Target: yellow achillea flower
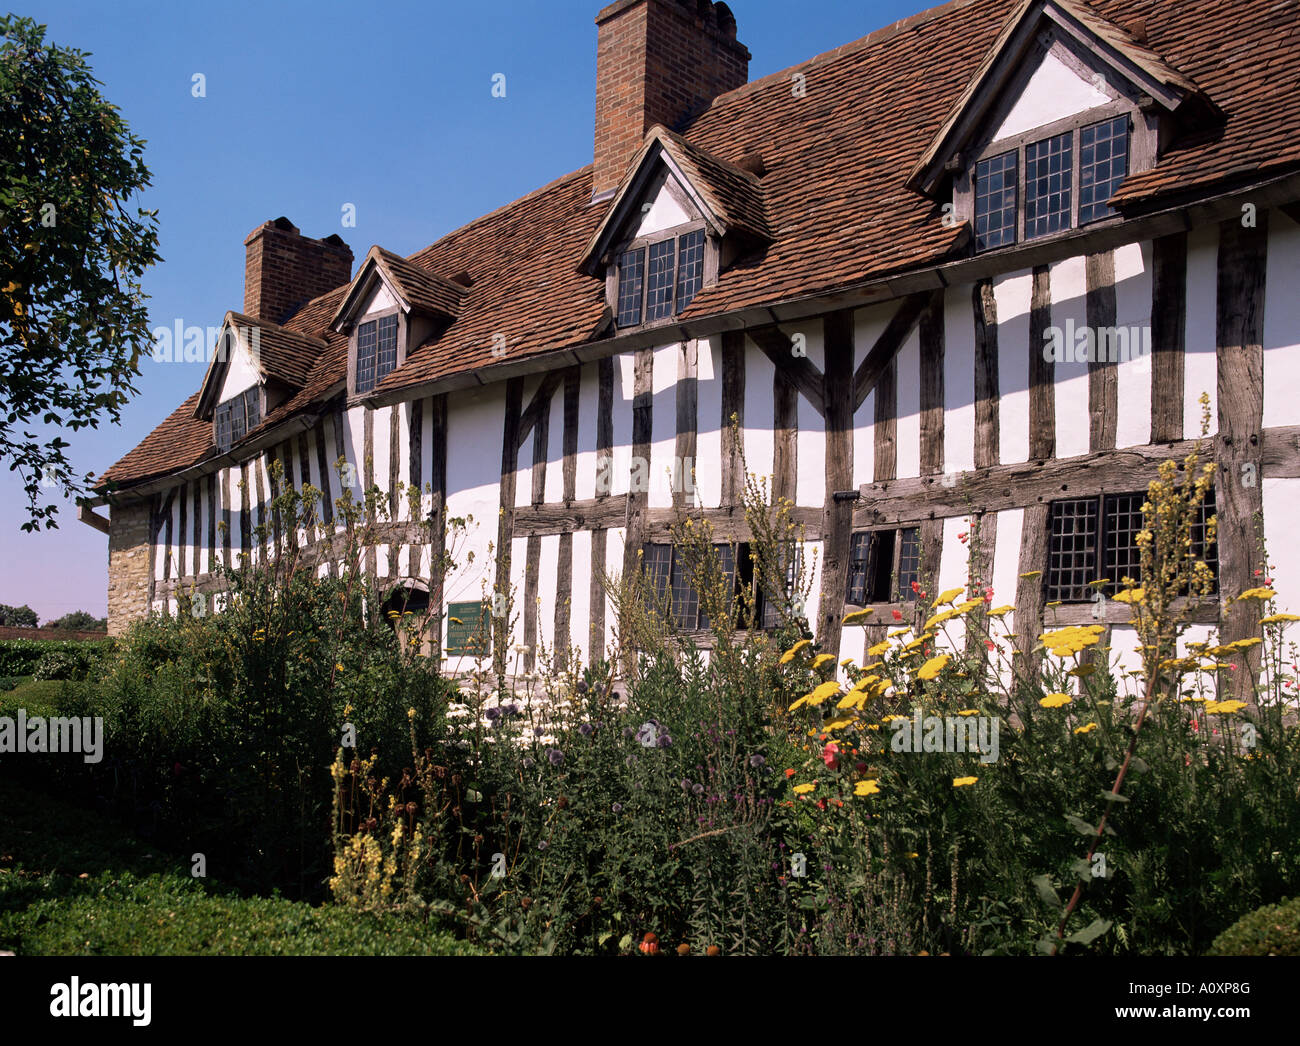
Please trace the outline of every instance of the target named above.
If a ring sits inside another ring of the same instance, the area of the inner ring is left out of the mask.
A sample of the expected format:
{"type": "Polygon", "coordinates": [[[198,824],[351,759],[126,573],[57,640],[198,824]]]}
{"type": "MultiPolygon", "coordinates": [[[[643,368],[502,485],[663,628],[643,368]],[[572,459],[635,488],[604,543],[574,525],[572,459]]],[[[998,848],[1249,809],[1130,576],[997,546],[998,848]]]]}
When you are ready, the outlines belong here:
{"type": "Polygon", "coordinates": [[[1207,702],[1205,706],[1205,712],[1208,714],[1233,714],[1247,707],[1246,703],[1238,700],[1230,700],[1219,702],[1207,702]]]}
{"type": "Polygon", "coordinates": [[[931,680],[936,678],[951,659],[950,655],[945,654],[931,658],[918,672],[916,677],[920,680],[931,680]]]}
{"type": "Polygon", "coordinates": [[[1039,701],[1039,705],[1045,708],[1052,709],[1062,707],[1071,703],[1073,699],[1071,695],[1062,693],[1056,693],[1048,695],[1039,701]]]}
{"type": "Polygon", "coordinates": [[[1079,735],[1085,735],[1097,729],[1098,724],[1094,722],[1091,722],[1087,724],[1079,727],[1074,730],[1074,734],[1079,735]]]}
{"type": "Polygon", "coordinates": [[[840,662],[840,667],[847,669],[851,668],[854,663],[852,658],[847,658],[840,662]]]}
{"type": "Polygon", "coordinates": [[[864,706],[870,695],[855,690],[851,692],[838,702],[836,707],[840,710],[845,710],[851,708],[861,710],[864,706]]]}
{"type": "Polygon", "coordinates": [[[854,792],[855,796],[863,797],[881,793],[876,779],[871,779],[858,782],[855,786],[854,792]]]}
{"type": "Polygon", "coordinates": [[[1014,605],[1005,605],[989,610],[987,616],[990,618],[1001,618],[1015,610],[1014,605]]]}
{"type": "Polygon", "coordinates": [[[812,663],[811,668],[815,671],[827,664],[835,661],[834,655],[824,653],[817,656],[812,663]]]}
{"type": "Polygon", "coordinates": [[[1267,587],[1258,587],[1242,592],[1238,599],[1241,600],[1249,600],[1253,599],[1257,600],[1266,601],[1275,598],[1277,593],[1274,589],[1267,587]]]}
{"type": "Polygon", "coordinates": [[[847,625],[852,625],[865,623],[867,619],[874,614],[874,609],[865,609],[850,613],[843,619],[842,624],[847,625]]]}
{"type": "Polygon", "coordinates": [[[1060,657],[1066,657],[1098,644],[1106,626],[1095,625],[1093,626],[1069,626],[1043,634],[1040,638],[1051,654],[1060,657]]]}
{"type": "Polygon", "coordinates": [[[959,716],[967,717],[977,715],[979,714],[979,710],[975,709],[964,709],[957,712],[959,716]]]}
{"type": "Polygon", "coordinates": [[[899,638],[910,633],[911,631],[910,627],[890,631],[887,636],[891,639],[899,638]]]}
{"type": "Polygon", "coordinates": [[[842,728],[855,722],[855,717],[849,716],[841,716],[828,721],[824,723],[824,728],[827,732],[842,728]]]}
{"type": "Polygon", "coordinates": [[[453,616],[449,617],[449,621],[454,624],[459,625],[463,625],[464,623],[462,620],[453,616]]]}
{"type": "Polygon", "coordinates": [[[944,606],[952,602],[963,593],[963,589],[959,588],[954,588],[942,592],[937,598],[934,604],[936,606],[944,606]]]}
{"type": "Polygon", "coordinates": [[[933,632],[925,632],[916,639],[907,644],[904,648],[905,651],[912,651],[918,649],[934,638],[933,632]]]}
{"type": "Polygon", "coordinates": [[[794,793],[800,795],[810,793],[815,790],[816,785],[812,783],[806,783],[804,784],[796,785],[793,789],[794,793]]]}
{"type": "Polygon", "coordinates": [[[955,617],[959,616],[960,612],[957,608],[949,608],[932,616],[925,622],[924,629],[928,631],[934,626],[945,622],[955,617]]]}
{"type": "Polygon", "coordinates": [[[1143,602],[1145,598],[1145,590],[1139,587],[1131,589],[1118,593],[1113,597],[1115,601],[1127,604],[1138,604],[1143,602]]]}
{"type": "Polygon", "coordinates": [[[340,663],[336,663],[335,668],[336,671],[340,672],[344,671],[344,666],[340,663]]]}
{"type": "Polygon", "coordinates": [[[1236,650],[1245,650],[1261,644],[1262,640],[1256,637],[1252,637],[1235,641],[1227,645],[1229,649],[1236,650]]]}
{"type": "Polygon", "coordinates": [[[1089,664],[1085,664],[1072,669],[1066,674],[1080,678],[1087,678],[1096,672],[1096,666],[1089,664]]]}
{"type": "Polygon", "coordinates": [[[905,719],[908,717],[898,714],[892,714],[882,718],[881,722],[886,724],[895,720],[901,719],[905,719]]]}
{"type": "Polygon", "coordinates": [[[870,657],[880,657],[886,654],[889,650],[892,644],[887,641],[883,641],[871,647],[866,651],[870,657]]]}
{"type": "Polygon", "coordinates": [[[1300,615],[1285,613],[1270,615],[1261,619],[1261,624],[1271,624],[1300,621],[1300,615]]]}
{"type": "Polygon", "coordinates": [[[974,598],[957,605],[955,608],[956,612],[960,615],[966,614],[983,605],[984,600],[978,598],[974,598]]]}
{"type": "Polygon", "coordinates": [[[953,788],[970,786],[976,783],[978,778],[974,776],[966,776],[968,777],[953,778],[953,788]]]}
{"type": "Polygon", "coordinates": [[[1031,571],[1018,575],[1024,579],[1032,579],[1041,576],[1042,571],[1031,571]]]}
{"type": "Polygon", "coordinates": [[[811,645],[811,640],[803,639],[796,643],[788,650],[783,653],[778,663],[782,665],[790,663],[801,651],[811,645]]]}
{"type": "Polygon", "coordinates": [[[828,699],[840,693],[839,682],[832,680],[820,685],[808,694],[803,696],[790,706],[791,711],[806,705],[817,706],[823,703],[828,699]]]}

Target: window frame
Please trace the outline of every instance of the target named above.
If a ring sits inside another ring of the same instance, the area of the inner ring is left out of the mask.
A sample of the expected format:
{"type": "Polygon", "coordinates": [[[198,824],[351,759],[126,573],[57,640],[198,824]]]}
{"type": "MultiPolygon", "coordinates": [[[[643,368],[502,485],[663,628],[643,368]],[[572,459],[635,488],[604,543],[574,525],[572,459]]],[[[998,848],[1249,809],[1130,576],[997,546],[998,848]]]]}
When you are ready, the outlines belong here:
{"type": "MultiPolygon", "coordinates": [[[[731,556],[729,572],[733,580],[732,633],[775,630],[782,625],[779,606],[775,612],[776,621],[769,622],[772,607],[776,605],[761,589],[756,559],[749,541],[714,541],[714,547],[723,558],[731,556]],[[752,628],[746,627],[739,599],[743,594],[752,613],[752,628]]],[[[642,565],[658,599],[668,598],[673,625],[680,633],[698,638],[712,632],[712,624],[704,610],[691,580],[682,575],[681,580],[693,594],[694,616],[692,625],[679,620],[674,610],[673,579],[678,567],[679,548],[667,540],[657,539],[642,543],[642,565]],[[656,579],[661,575],[651,572],[651,563],[659,558],[651,549],[669,550],[666,587],[663,593],[656,579]]],[[[792,587],[802,566],[802,552],[797,551],[787,566],[787,584],[792,587]]]]}
{"type": "Polygon", "coordinates": [[[260,382],[218,403],[213,412],[213,443],[219,453],[227,453],[247,436],[249,432],[263,421],[266,415],[265,388],[260,382]],[[236,436],[234,430],[234,407],[237,401],[241,404],[244,419],[242,431],[236,436]],[[257,419],[254,425],[250,426],[247,421],[249,404],[255,404],[257,411],[257,419]],[[229,418],[229,438],[223,442],[221,435],[223,417],[229,418]]]}
{"type": "Polygon", "coordinates": [[[911,590],[911,581],[904,582],[905,576],[901,570],[905,541],[901,539],[905,532],[914,531],[917,554],[917,566],[911,579],[920,582],[921,525],[918,521],[889,526],[874,527],[853,531],[850,537],[848,571],[844,595],[847,611],[912,604],[917,601],[917,593],[911,590]],[[874,592],[872,575],[877,563],[878,551],[872,549],[880,535],[892,534],[892,547],[889,553],[890,563],[887,598],[883,600],[871,598],[874,592]],[[865,557],[855,556],[859,538],[867,538],[867,553],[865,557]],[[863,602],[854,600],[856,580],[861,573],[863,602]]]}
{"type": "MultiPolygon", "coordinates": [[[[1122,577],[1108,577],[1106,586],[1097,589],[1094,584],[1107,575],[1118,551],[1110,541],[1112,529],[1111,504],[1119,499],[1137,499],[1139,505],[1149,497],[1145,490],[1133,491],[1123,490],[1080,495],[1055,499],[1048,503],[1045,546],[1046,556],[1042,577],[1044,602],[1068,607],[1086,605],[1097,602],[1095,593],[1100,591],[1109,601],[1121,590],[1122,577]],[[1091,553],[1092,563],[1079,568],[1092,573],[1091,583],[1086,582],[1081,586],[1072,586],[1081,594],[1068,597],[1061,591],[1059,568],[1053,561],[1055,533],[1054,526],[1058,505],[1077,503],[1091,503],[1096,513],[1096,544],[1091,553]]],[[[1203,534],[1206,521],[1218,512],[1216,487],[1211,486],[1197,526],[1203,534]]],[[[1216,539],[1213,556],[1206,556],[1203,547],[1200,555],[1212,564],[1216,581],[1210,595],[1217,597],[1220,591],[1219,556],[1216,539]]],[[[1131,563],[1138,555],[1135,541],[1122,550],[1131,563]]],[[[1131,531],[1135,535],[1141,526],[1131,531]]]]}
{"type": "Polygon", "coordinates": [[[994,141],[986,141],[973,153],[953,182],[954,211],[971,227],[971,252],[982,254],[1048,241],[1087,229],[1123,220],[1118,212],[1099,216],[1081,224],[1079,220],[1082,193],[1081,142],[1083,130],[1122,117],[1128,118],[1126,177],[1153,166],[1156,158],[1157,132],[1155,118],[1127,97],[1121,96],[1082,112],[994,141]],[[1070,158],[1070,203],[1069,222],[1060,230],[1026,238],[1026,149],[1066,133],[1071,133],[1070,158]],[[1013,240],[1008,243],[982,248],[978,245],[976,202],[977,195],[976,174],[979,163],[1013,152],[1016,156],[1015,169],[1016,217],[1013,240]]]}
{"type": "Polygon", "coordinates": [[[399,304],[385,309],[367,313],[354,321],[349,332],[348,370],[347,377],[349,406],[372,395],[375,389],[387,376],[401,367],[406,362],[409,325],[408,316],[399,304]],[[357,385],[359,358],[359,339],[362,327],[371,323],[375,323],[376,344],[375,348],[376,376],[372,385],[363,391],[357,385]],[[379,321],[396,316],[396,338],[395,361],[391,369],[382,375],[378,375],[379,333],[379,321]]]}
{"type": "Polygon", "coordinates": [[[624,241],[611,250],[607,273],[607,302],[610,306],[616,331],[622,333],[673,324],[683,309],[678,306],[681,268],[681,238],[695,232],[701,233],[702,265],[699,284],[691,300],[706,287],[716,283],[718,248],[705,219],[694,219],[679,225],[624,241]],[[673,242],[673,262],[669,284],[671,307],[665,315],[647,321],[650,278],[650,248],[669,241],[673,242]],[[619,326],[619,302],[624,255],[636,251],[642,252],[639,322],[619,326]]]}

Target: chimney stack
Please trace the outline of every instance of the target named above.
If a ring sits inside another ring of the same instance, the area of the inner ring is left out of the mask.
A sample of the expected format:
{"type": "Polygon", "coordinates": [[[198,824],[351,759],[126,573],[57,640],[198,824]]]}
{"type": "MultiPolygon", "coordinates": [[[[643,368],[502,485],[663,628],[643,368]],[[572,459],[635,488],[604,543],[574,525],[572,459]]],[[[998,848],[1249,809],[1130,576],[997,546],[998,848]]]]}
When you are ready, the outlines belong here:
{"type": "Polygon", "coordinates": [[[254,229],[245,240],[246,254],[244,314],[273,323],[283,323],[301,304],[351,281],[353,257],[350,247],[336,233],[320,240],[303,237],[298,229],[284,216],[254,229]]]}
{"type": "Polygon", "coordinates": [[[602,199],[615,189],[649,128],[657,123],[673,129],[703,110],[714,98],[747,83],[750,51],[736,40],[736,21],[725,3],[706,0],[616,0],[597,14],[598,39],[593,198],[602,199]]]}

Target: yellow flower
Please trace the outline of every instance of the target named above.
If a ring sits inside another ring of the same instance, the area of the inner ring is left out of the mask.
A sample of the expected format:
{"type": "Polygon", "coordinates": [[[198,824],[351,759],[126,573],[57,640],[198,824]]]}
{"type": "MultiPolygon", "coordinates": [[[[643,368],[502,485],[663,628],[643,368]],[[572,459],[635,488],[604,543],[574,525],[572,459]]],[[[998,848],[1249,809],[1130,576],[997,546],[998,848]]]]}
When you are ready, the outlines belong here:
{"type": "Polygon", "coordinates": [[[935,657],[931,659],[918,671],[917,676],[918,680],[931,680],[936,678],[951,659],[950,655],[944,654],[935,657]]]}
{"type": "Polygon", "coordinates": [[[887,641],[883,641],[869,648],[867,652],[870,657],[880,657],[886,654],[891,647],[891,643],[887,641]]]}
{"type": "Polygon", "coordinates": [[[1242,592],[1238,599],[1241,600],[1250,600],[1252,599],[1264,601],[1270,600],[1276,597],[1276,592],[1272,588],[1266,587],[1258,587],[1242,592]]]}
{"type": "Polygon", "coordinates": [[[1032,579],[1041,576],[1042,572],[1040,571],[1032,571],[1020,574],[1020,577],[1024,579],[1032,579]]]}
{"type": "Polygon", "coordinates": [[[1270,624],[1300,621],[1300,615],[1285,613],[1270,615],[1261,619],[1261,624],[1270,624]]]}
{"type": "Polygon", "coordinates": [[[1228,644],[1230,649],[1239,650],[1245,650],[1261,644],[1262,640],[1256,637],[1238,640],[1228,644]]]}
{"type": "Polygon", "coordinates": [[[976,783],[978,778],[974,776],[966,776],[968,777],[953,778],[953,788],[970,786],[976,783]]]}
{"type": "Polygon", "coordinates": [[[1207,714],[1233,714],[1247,707],[1246,703],[1238,700],[1230,700],[1219,702],[1210,702],[1205,705],[1205,710],[1207,714]]]}
{"type": "Polygon", "coordinates": [[[840,662],[840,667],[847,669],[852,667],[854,663],[852,658],[847,658],[840,662]]]}
{"type": "Polygon", "coordinates": [[[862,797],[881,793],[876,779],[871,779],[858,782],[855,786],[854,795],[862,797]]]}
{"type": "Polygon", "coordinates": [[[811,645],[811,640],[803,639],[796,643],[790,649],[783,653],[778,663],[783,665],[790,663],[802,650],[811,645]]]}
{"type": "Polygon", "coordinates": [[[1007,614],[1013,612],[1015,609],[1014,605],[1005,605],[990,610],[987,615],[989,618],[999,618],[1003,617],[1007,614]]]}
{"type": "Polygon", "coordinates": [[[977,715],[979,714],[979,710],[975,709],[964,709],[957,712],[959,716],[967,717],[977,715]]]}
{"type": "Polygon", "coordinates": [[[1144,602],[1145,596],[1145,590],[1139,587],[1131,589],[1118,593],[1113,597],[1115,601],[1131,605],[1144,602]]]}
{"type": "Polygon", "coordinates": [[[905,719],[908,717],[898,714],[891,714],[882,718],[881,723],[888,723],[896,720],[905,719]]]}
{"type": "Polygon", "coordinates": [[[919,857],[919,854],[916,852],[910,852],[905,855],[910,859],[915,859],[919,857]]]}
{"type": "Polygon", "coordinates": [[[344,666],[340,663],[336,663],[335,668],[336,671],[340,672],[344,671],[344,666]]]}
{"type": "Polygon", "coordinates": [[[1052,693],[1041,699],[1039,703],[1042,707],[1050,709],[1058,708],[1072,703],[1073,699],[1071,695],[1062,693],[1052,693]]]}
{"type": "Polygon", "coordinates": [[[837,709],[844,710],[851,708],[861,710],[869,698],[868,694],[855,691],[852,691],[837,703],[837,709]]]}
{"type": "Polygon", "coordinates": [[[840,692],[839,682],[832,680],[822,684],[790,706],[791,711],[805,705],[818,706],[833,696],[837,696],[840,692]]]}
{"type": "Polygon", "coordinates": [[[416,717],[416,710],[414,707],[410,707],[407,712],[408,720],[413,721],[416,717]]]}
{"type": "Polygon", "coordinates": [[[1080,678],[1087,678],[1096,672],[1096,666],[1089,664],[1085,664],[1072,669],[1066,674],[1080,678]]]}
{"type": "Polygon", "coordinates": [[[849,613],[843,620],[842,624],[847,625],[852,625],[864,623],[874,613],[874,609],[866,609],[849,613]]]}
{"type": "Polygon", "coordinates": [[[1063,658],[1079,652],[1100,642],[1101,635],[1105,630],[1105,626],[1097,625],[1093,626],[1069,626],[1046,633],[1039,638],[1053,655],[1063,658]]]}
{"type": "Polygon", "coordinates": [[[953,601],[962,594],[963,589],[959,588],[954,588],[942,592],[937,598],[934,604],[936,606],[945,606],[953,601]]]}
{"type": "Polygon", "coordinates": [[[925,622],[924,629],[928,631],[934,626],[945,622],[959,615],[960,611],[955,608],[949,608],[934,615],[925,622]]]}
{"type": "Polygon", "coordinates": [[[849,716],[840,716],[826,722],[822,725],[827,732],[842,728],[855,722],[855,717],[849,716]]]}
{"type": "Polygon", "coordinates": [[[1079,727],[1074,730],[1074,734],[1079,735],[1085,735],[1098,728],[1098,724],[1094,722],[1091,722],[1087,724],[1079,727]]]}
{"type": "Polygon", "coordinates": [[[899,638],[908,634],[912,631],[909,627],[899,629],[888,632],[888,637],[891,639],[899,638]]]}
{"type": "Polygon", "coordinates": [[[815,790],[816,785],[813,783],[806,783],[794,786],[793,790],[795,794],[807,794],[815,790]]]}
{"type": "Polygon", "coordinates": [[[824,653],[817,656],[813,661],[811,666],[812,670],[816,671],[826,664],[834,662],[835,658],[834,655],[824,653]]]}

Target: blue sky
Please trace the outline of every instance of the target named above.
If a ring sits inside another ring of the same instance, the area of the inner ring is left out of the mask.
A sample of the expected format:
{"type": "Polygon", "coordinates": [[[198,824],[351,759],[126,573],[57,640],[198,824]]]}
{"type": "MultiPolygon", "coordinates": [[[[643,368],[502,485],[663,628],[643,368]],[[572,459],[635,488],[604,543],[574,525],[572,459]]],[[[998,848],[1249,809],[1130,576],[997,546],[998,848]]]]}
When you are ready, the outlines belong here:
{"type": "MultiPolygon", "coordinates": [[[[48,26],[47,40],[91,52],[90,66],[135,133],[144,138],[153,184],[140,203],[159,210],[162,262],[145,276],[152,326],[218,326],[225,311],[243,307],[244,236],[263,221],[285,214],[308,236],[342,235],[359,261],[372,243],[408,255],[463,224],[591,161],[598,0],[500,0],[484,3],[381,2],[367,9],[353,3],[223,0],[219,3],[31,0],[15,10],[48,26]],[[341,227],[344,205],[355,205],[356,227],[341,227]],[[506,75],[505,98],[491,96],[496,73],[506,75]],[[205,97],[194,97],[194,74],[205,77],[205,97]]],[[[58,531],[23,533],[25,497],[15,473],[0,471],[0,603],[32,605],[43,621],[80,608],[102,616],[106,608],[107,536],[76,521],[75,506],[62,506],[58,531]]],[[[855,3],[838,0],[731,0],[740,39],[752,51],[751,80],[785,68],[929,6],[920,0],[855,3]]],[[[202,365],[146,362],[121,425],[66,434],[77,471],[101,472],[137,444],[202,382],[202,365]]]]}

